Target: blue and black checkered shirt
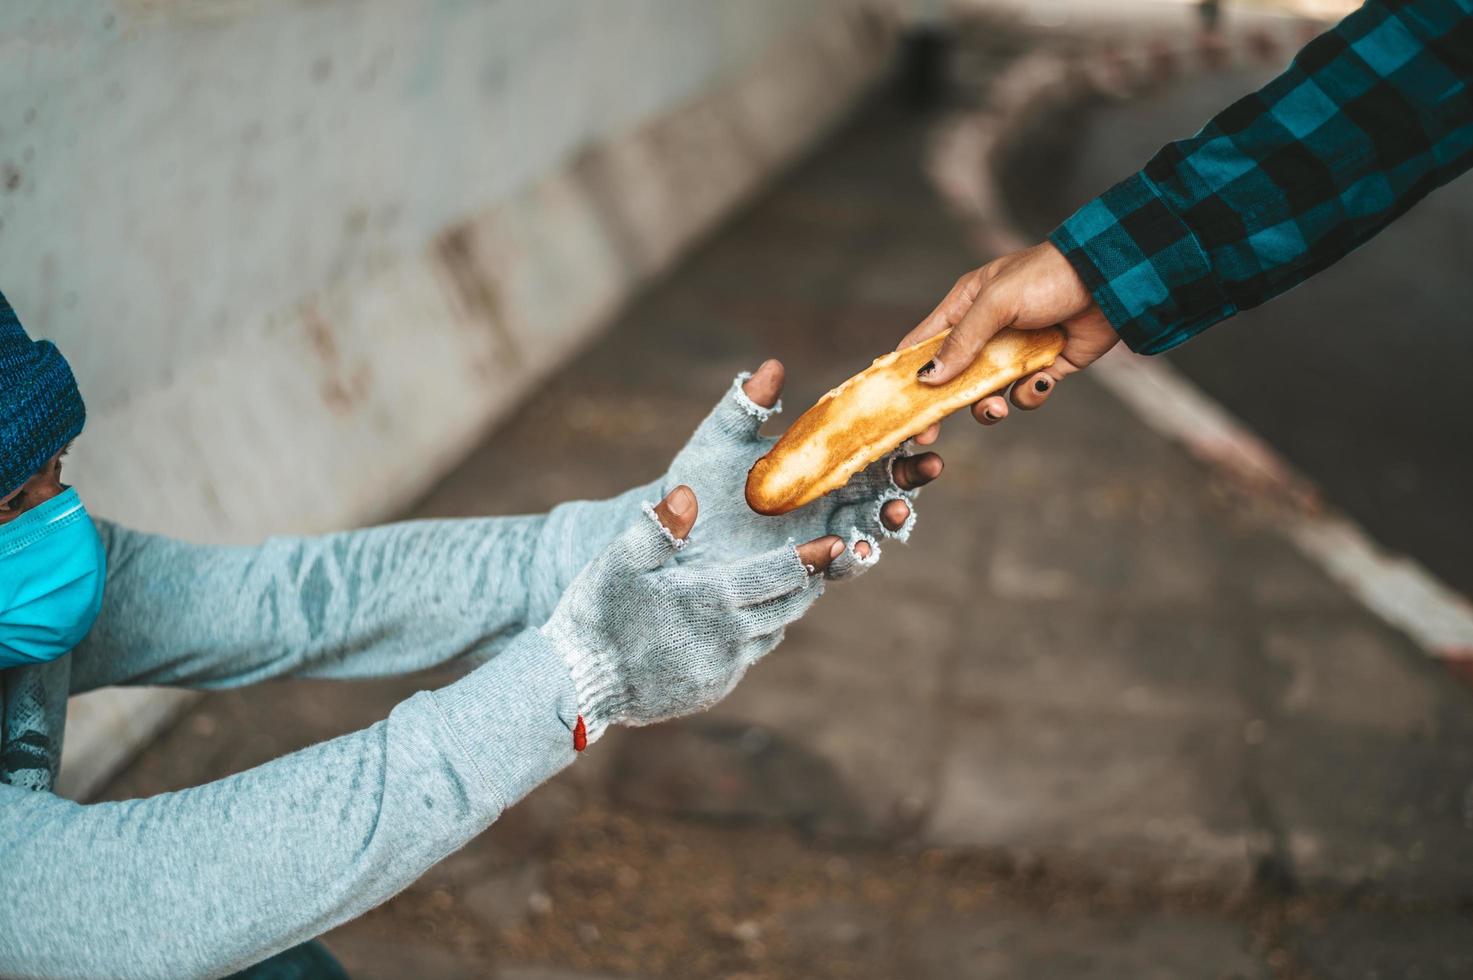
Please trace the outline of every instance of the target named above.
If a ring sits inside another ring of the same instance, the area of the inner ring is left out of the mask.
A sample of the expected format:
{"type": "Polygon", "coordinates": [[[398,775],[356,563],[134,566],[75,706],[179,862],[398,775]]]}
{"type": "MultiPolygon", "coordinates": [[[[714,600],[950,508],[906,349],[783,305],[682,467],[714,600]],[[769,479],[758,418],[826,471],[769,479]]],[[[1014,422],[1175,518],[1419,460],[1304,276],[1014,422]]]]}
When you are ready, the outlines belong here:
{"type": "Polygon", "coordinates": [[[1358,247],[1434,189],[1473,166],[1473,0],[1368,0],[1363,7],[1303,49],[1283,75],[1220,113],[1195,137],[1166,145],[1146,166],[1076,212],[1049,237],[1071,262],[1125,342],[1138,353],[1164,352],[1219,321],[1286,291],[1358,247]]]}

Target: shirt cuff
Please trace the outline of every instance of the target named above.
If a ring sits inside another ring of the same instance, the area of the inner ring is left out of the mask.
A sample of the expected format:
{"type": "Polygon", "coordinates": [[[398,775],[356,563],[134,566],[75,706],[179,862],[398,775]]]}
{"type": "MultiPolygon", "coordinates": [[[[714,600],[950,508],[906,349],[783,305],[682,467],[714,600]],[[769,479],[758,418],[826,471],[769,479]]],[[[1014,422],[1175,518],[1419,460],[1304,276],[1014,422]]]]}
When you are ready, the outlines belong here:
{"type": "Polygon", "coordinates": [[[500,799],[501,809],[508,808],[575,759],[573,734],[578,700],[568,669],[559,653],[536,629],[524,631],[503,652],[465,677],[432,695],[462,753],[490,790],[500,799]]]}
{"type": "Polygon", "coordinates": [[[1069,261],[1123,341],[1136,353],[1153,354],[1169,349],[1238,311],[1216,281],[1210,261],[1192,229],[1164,199],[1151,180],[1142,172],[1135,173],[1077,211],[1050,234],[1049,239],[1069,261]]]}

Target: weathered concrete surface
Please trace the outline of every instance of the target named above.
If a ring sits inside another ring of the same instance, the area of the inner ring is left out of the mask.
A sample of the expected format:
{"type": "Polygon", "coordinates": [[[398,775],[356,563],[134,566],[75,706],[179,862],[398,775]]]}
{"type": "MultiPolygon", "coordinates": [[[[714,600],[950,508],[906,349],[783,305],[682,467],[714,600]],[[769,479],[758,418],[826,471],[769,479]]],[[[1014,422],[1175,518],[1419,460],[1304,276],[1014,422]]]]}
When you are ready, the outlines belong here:
{"type": "Polygon", "coordinates": [[[1310,916],[1293,931],[1292,940],[1298,956],[1314,976],[1374,979],[1411,978],[1418,980],[1453,980],[1473,976],[1473,915],[1442,910],[1411,909],[1387,913],[1353,911],[1310,916]]]}
{"type": "MultiPolygon", "coordinates": [[[[1045,410],[985,431],[955,419],[942,440],[948,472],[923,498],[913,546],[889,548],[877,571],[828,597],[715,713],[647,731],[618,731],[401,897],[326,937],[372,977],[378,942],[423,951],[427,973],[454,959],[471,976],[522,966],[571,971],[571,976],[913,977],[1010,976],[1363,977],[1370,961],[1399,976],[1466,956],[1473,834],[1468,815],[1473,717],[1468,692],[1340,593],[1270,530],[1260,509],[1141,425],[1086,377],[1066,385],[1045,410]]],[[[802,406],[895,341],[974,257],[919,173],[923,125],[879,107],[648,292],[607,337],[556,377],[412,512],[417,516],[518,512],[621,489],[657,472],[736,371],[775,353],[789,365],[788,405],[802,406]]],[[[153,792],[215,777],[383,716],[397,699],[440,678],[420,677],[358,685],[295,682],[210,696],[108,790],[113,797],[153,792]]]]}
{"type": "Polygon", "coordinates": [[[753,69],[780,39],[800,34],[844,4],[758,0],[737,5],[641,0],[610,6],[559,0],[525,3],[261,0],[17,0],[0,12],[0,128],[3,132],[0,261],[33,326],[76,351],[81,382],[100,408],[140,395],[239,334],[259,327],[254,318],[288,310],[333,282],[373,279],[388,261],[416,256],[445,228],[507,199],[559,169],[581,149],[638,127],[753,69]]]}

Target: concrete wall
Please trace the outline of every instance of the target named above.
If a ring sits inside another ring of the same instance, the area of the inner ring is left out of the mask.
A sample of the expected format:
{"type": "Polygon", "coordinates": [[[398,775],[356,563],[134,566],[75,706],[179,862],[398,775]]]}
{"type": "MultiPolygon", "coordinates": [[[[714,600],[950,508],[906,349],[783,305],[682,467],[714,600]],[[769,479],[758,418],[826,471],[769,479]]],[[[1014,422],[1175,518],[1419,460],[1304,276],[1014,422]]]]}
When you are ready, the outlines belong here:
{"type": "MultiPolygon", "coordinates": [[[[94,511],[138,527],[206,541],[251,541],[276,532],[314,532],[389,516],[429,485],[541,376],[582,344],[623,300],[836,120],[886,63],[897,7],[882,0],[420,0],[9,0],[0,10],[0,282],[32,332],[56,340],[75,365],[92,417],[68,469],[94,511]]],[[[174,706],[150,695],[75,704],[65,779],[72,792],[84,792],[174,706]]]]}

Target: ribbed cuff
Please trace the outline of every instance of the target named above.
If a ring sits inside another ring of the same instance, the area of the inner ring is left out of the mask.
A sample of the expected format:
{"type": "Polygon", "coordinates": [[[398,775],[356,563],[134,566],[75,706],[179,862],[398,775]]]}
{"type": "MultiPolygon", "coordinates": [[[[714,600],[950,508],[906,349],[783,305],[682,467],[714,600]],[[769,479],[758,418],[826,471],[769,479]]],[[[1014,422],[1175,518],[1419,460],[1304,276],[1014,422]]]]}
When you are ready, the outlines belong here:
{"type": "Polygon", "coordinates": [[[577,715],[577,694],[562,656],[538,630],[526,630],[500,654],[465,677],[432,695],[464,753],[501,800],[503,808],[513,805],[541,783],[572,762],[575,756],[572,734],[577,715]]]}
{"type": "Polygon", "coordinates": [[[605,653],[582,643],[555,616],[539,630],[548,644],[563,661],[576,693],[576,713],[583,719],[588,744],[597,741],[609,725],[620,719],[624,705],[624,693],[614,665],[605,653]]]}

